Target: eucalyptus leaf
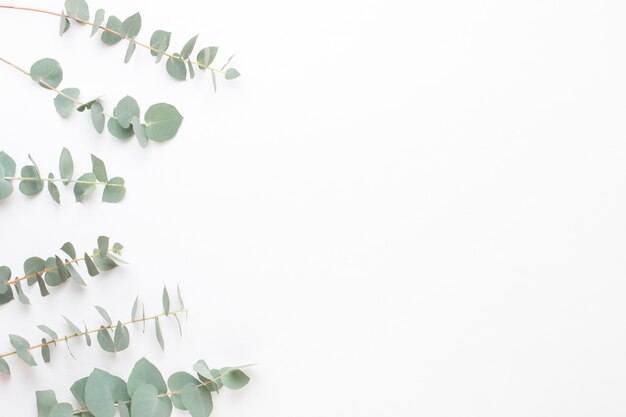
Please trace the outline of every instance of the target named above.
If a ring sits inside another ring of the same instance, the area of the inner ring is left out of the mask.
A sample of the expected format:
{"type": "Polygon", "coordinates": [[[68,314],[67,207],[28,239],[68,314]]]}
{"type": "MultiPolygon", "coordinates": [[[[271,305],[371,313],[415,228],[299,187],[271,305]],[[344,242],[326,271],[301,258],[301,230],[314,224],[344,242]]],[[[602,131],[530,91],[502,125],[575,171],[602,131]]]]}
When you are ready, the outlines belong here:
{"type": "Polygon", "coordinates": [[[99,236],[97,240],[98,246],[98,253],[99,257],[105,257],[107,254],[109,249],[110,241],[109,237],[105,236],[99,236]]]}
{"type": "Polygon", "coordinates": [[[166,287],[164,287],[162,297],[162,301],[164,312],[166,316],[169,315],[170,309],[170,299],[168,291],[166,287]]]}
{"type": "Polygon", "coordinates": [[[60,14],[59,29],[59,35],[61,36],[69,30],[70,26],[70,22],[63,10],[62,10],[60,14]]]}
{"type": "Polygon", "coordinates": [[[193,37],[188,41],[186,43],[183,47],[181,51],[180,56],[185,60],[187,60],[190,56],[195,46],[198,36],[199,35],[196,35],[193,37]]]}
{"type": "Polygon", "coordinates": [[[43,190],[44,186],[43,182],[41,179],[39,172],[35,166],[31,165],[26,165],[21,170],[21,178],[27,178],[26,180],[22,180],[19,185],[19,190],[25,195],[29,196],[33,196],[39,194],[43,190]]]}
{"type": "Polygon", "coordinates": [[[95,308],[98,312],[104,319],[106,321],[108,325],[112,325],[114,323],[113,322],[110,316],[106,310],[103,307],[99,306],[96,305],[95,308]]]}
{"type": "Polygon", "coordinates": [[[38,273],[37,275],[37,281],[40,291],[41,296],[44,297],[48,296],[49,294],[49,292],[43,279],[38,273]]]}
{"type": "Polygon", "coordinates": [[[114,136],[120,139],[127,139],[133,136],[133,131],[132,127],[127,128],[123,128],[116,119],[110,118],[107,123],[107,127],[110,133],[114,136]]]}
{"type": "Polygon", "coordinates": [[[125,195],[126,191],[124,179],[120,177],[115,177],[110,179],[104,189],[103,194],[102,201],[109,203],[118,203],[122,201],[125,195]]]}
{"type": "Polygon", "coordinates": [[[50,349],[49,345],[46,344],[46,339],[42,339],[41,345],[42,344],[41,350],[42,358],[43,359],[45,363],[49,363],[51,358],[50,355],[50,349]]]}
{"type": "Polygon", "coordinates": [[[114,45],[120,42],[122,38],[119,34],[121,30],[122,23],[120,19],[115,16],[109,16],[105,27],[117,33],[117,34],[109,32],[110,31],[103,30],[101,37],[102,42],[108,45],[114,45]]]}
{"type": "Polygon", "coordinates": [[[14,299],[13,289],[9,286],[7,290],[3,293],[0,294],[0,305],[3,305],[8,303],[14,299]]]}
{"type": "Polygon", "coordinates": [[[78,271],[73,265],[68,263],[66,266],[70,276],[74,282],[75,282],[80,285],[84,286],[88,285],[86,283],[78,271]]]}
{"type": "Polygon", "coordinates": [[[89,21],[90,17],[88,3],[87,5],[86,0],[65,0],[65,7],[67,16],[80,19],[80,20],[89,21]]]}
{"type": "Polygon", "coordinates": [[[104,327],[101,327],[97,334],[97,340],[102,349],[107,352],[114,353],[116,352],[115,344],[108,329],[104,327]]]}
{"type": "Polygon", "coordinates": [[[48,88],[48,86],[55,88],[59,86],[63,78],[63,71],[58,61],[50,58],[45,58],[35,62],[30,69],[30,77],[36,82],[40,83],[43,87],[48,88]]]}
{"type": "Polygon", "coordinates": [[[164,53],[168,48],[170,44],[171,32],[160,30],[156,30],[151,37],[150,43],[151,51],[150,50],[151,55],[157,57],[156,62],[160,61],[164,53]]]}
{"type": "Polygon", "coordinates": [[[86,253],[84,255],[84,261],[86,265],[89,275],[93,277],[98,275],[100,272],[90,256],[86,253]]]}
{"type": "Polygon", "coordinates": [[[157,340],[163,351],[164,351],[165,347],[165,345],[162,332],[160,325],[159,319],[157,316],[155,319],[155,324],[156,334],[157,340]]]}
{"type": "Polygon", "coordinates": [[[66,117],[70,115],[76,104],[76,100],[77,100],[80,94],[80,90],[77,88],[64,88],[54,99],[54,103],[57,113],[62,117],[66,117]]]}
{"type": "Polygon", "coordinates": [[[192,417],[207,417],[211,414],[213,407],[211,393],[204,387],[199,387],[192,383],[188,383],[183,389],[181,397],[183,403],[185,407],[190,413],[192,417]]]}
{"type": "Polygon", "coordinates": [[[11,277],[11,271],[9,267],[5,266],[0,266],[0,294],[3,294],[7,292],[9,288],[8,283],[10,281],[11,277]]]}
{"type": "Polygon", "coordinates": [[[140,109],[137,102],[133,97],[129,96],[124,96],[118,103],[113,112],[114,117],[117,118],[117,121],[122,128],[127,129],[130,127],[131,120],[135,117],[139,118],[140,114],[140,109]]]}
{"type": "Polygon", "coordinates": [[[48,190],[50,194],[54,201],[58,204],[60,204],[60,194],[57,186],[54,182],[54,176],[51,172],[48,177],[49,181],[48,182],[48,190]]]}
{"type": "Polygon", "coordinates": [[[51,390],[44,391],[36,391],[36,398],[38,414],[38,417],[48,417],[52,409],[57,403],[55,392],[51,390]]]}
{"type": "Polygon", "coordinates": [[[85,377],[78,380],[71,386],[70,390],[82,408],[86,408],[85,393],[85,387],[88,379],[89,378],[85,377]]]}
{"type": "Polygon", "coordinates": [[[35,274],[42,273],[46,268],[46,262],[42,258],[34,256],[36,257],[31,257],[25,260],[23,264],[24,276],[33,276],[27,279],[28,285],[34,285],[37,281],[35,274]]]}
{"type": "Polygon", "coordinates": [[[131,320],[134,321],[137,317],[138,308],[139,302],[139,296],[137,296],[133,304],[131,315],[131,320]]]}
{"type": "Polygon", "coordinates": [[[83,322],[85,329],[84,334],[86,342],[88,347],[90,347],[92,343],[91,338],[89,332],[89,331],[85,322],[83,322]]]}
{"type": "Polygon", "coordinates": [[[11,373],[10,368],[7,362],[2,358],[0,358],[0,372],[1,374],[10,375],[11,373]]]}
{"type": "Polygon", "coordinates": [[[241,75],[235,68],[230,68],[226,71],[225,75],[225,79],[227,80],[231,80],[237,78],[241,75]]]}
{"type": "Polygon", "coordinates": [[[83,202],[84,198],[93,192],[96,188],[96,184],[97,180],[96,176],[92,173],[86,173],[78,178],[74,187],[74,194],[77,202],[83,202]]]}
{"type": "Polygon", "coordinates": [[[141,123],[138,117],[132,117],[131,124],[133,128],[133,131],[141,147],[146,147],[149,141],[146,132],[146,125],[141,123]]]}
{"type": "Polygon", "coordinates": [[[151,106],[147,111],[145,115],[146,129],[146,134],[149,139],[158,142],[166,141],[174,137],[178,131],[183,119],[183,117],[174,106],[166,103],[159,103],[151,106]]]}
{"type": "Polygon", "coordinates": [[[175,407],[180,410],[187,410],[182,400],[180,391],[182,391],[185,386],[189,384],[200,385],[201,383],[200,381],[190,374],[186,372],[177,372],[168,377],[168,384],[169,390],[173,392],[177,392],[177,394],[171,395],[171,399],[174,406],[175,407]]]}
{"type": "Polygon", "coordinates": [[[92,154],[91,156],[92,164],[92,171],[98,181],[103,182],[107,182],[108,178],[105,165],[103,161],[99,158],[92,154]]]}
{"type": "Polygon", "coordinates": [[[16,292],[18,296],[18,300],[23,304],[25,305],[29,305],[30,303],[29,298],[25,295],[21,286],[21,281],[16,281],[14,285],[15,287],[16,292]]]}
{"type": "Polygon", "coordinates": [[[214,60],[216,56],[218,51],[218,47],[206,47],[199,51],[197,57],[198,67],[203,70],[210,66],[214,60]]]}
{"type": "Polygon", "coordinates": [[[17,335],[11,334],[9,336],[11,345],[15,348],[17,356],[24,362],[30,366],[37,366],[37,364],[32,356],[29,351],[30,345],[27,340],[17,335]]]}
{"type": "Polygon", "coordinates": [[[132,57],[136,49],[136,43],[134,42],[129,42],[125,56],[124,61],[124,63],[128,63],[132,57]]]}
{"type": "MultiPolygon", "coordinates": [[[[132,397],[131,408],[131,415],[134,417],[170,417],[172,412],[172,403],[169,397],[165,396],[158,396],[158,390],[153,385],[143,384],[136,389],[132,397]]],[[[101,416],[105,417],[109,416],[101,416]]]]}
{"type": "Polygon", "coordinates": [[[70,328],[71,329],[72,335],[77,335],[82,333],[82,331],[71,321],[66,317],[64,316],[62,316],[66,321],[70,328]]]}
{"type": "Polygon", "coordinates": [[[250,379],[244,372],[239,369],[229,368],[222,368],[220,371],[222,375],[221,381],[225,387],[233,390],[237,390],[242,388],[248,383],[250,379]]]}
{"type": "Polygon", "coordinates": [[[172,57],[169,57],[166,63],[166,70],[170,76],[177,80],[182,81],[186,80],[186,76],[187,70],[185,63],[181,58],[179,54],[174,53],[172,57]]]}
{"type": "Polygon", "coordinates": [[[141,17],[139,11],[124,20],[121,26],[120,35],[127,38],[134,39],[140,31],[142,23],[141,17]]]}
{"type": "Polygon", "coordinates": [[[54,340],[56,340],[59,338],[57,333],[47,326],[43,325],[39,325],[36,327],[49,336],[54,340]]]}
{"type": "Polygon", "coordinates": [[[11,177],[15,175],[16,171],[16,164],[14,160],[7,154],[3,151],[0,151],[0,165],[4,170],[4,175],[7,176],[11,177]]]}
{"type": "Polygon", "coordinates": [[[99,369],[95,369],[90,375],[85,386],[85,400],[88,410],[96,417],[114,417],[116,409],[115,404],[121,401],[126,401],[130,400],[125,383],[122,379],[99,369]]]}
{"type": "Polygon", "coordinates": [[[95,129],[98,133],[102,133],[104,129],[105,121],[105,117],[103,113],[103,108],[99,101],[96,101],[92,104],[90,112],[92,123],[95,129]]]}
{"type": "Polygon", "coordinates": [[[124,326],[119,320],[114,333],[114,343],[116,352],[122,351],[128,348],[130,341],[129,332],[126,326],[124,326]]]}
{"type": "Polygon", "coordinates": [[[73,409],[70,403],[58,403],[53,406],[50,413],[48,417],[72,417],[73,413],[73,409]]]}
{"type": "Polygon", "coordinates": [[[61,250],[65,253],[73,260],[77,258],[77,254],[74,245],[70,242],[66,242],[61,248],[61,250]]]}
{"type": "Polygon", "coordinates": [[[59,172],[64,185],[67,185],[72,178],[74,170],[74,166],[73,159],[69,150],[64,147],[61,153],[59,164],[59,172]]]}
{"type": "Polygon", "coordinates": [[[91,32],[92,37],[96,34],[104,20],[105,15],[105,11],[102,9],[98,9],[95,15],[91,32]]]}
{"type": "Polygon", "coordinates": [[[147,384],[156,388],[158,394],[163,394],[167,393],[167,386],[161,372],[150,362],[145,358],[141,358],[135,365],[128,379],[127,385],[129,394],[132,398],[135,392],[141,385],[147,384]]]}

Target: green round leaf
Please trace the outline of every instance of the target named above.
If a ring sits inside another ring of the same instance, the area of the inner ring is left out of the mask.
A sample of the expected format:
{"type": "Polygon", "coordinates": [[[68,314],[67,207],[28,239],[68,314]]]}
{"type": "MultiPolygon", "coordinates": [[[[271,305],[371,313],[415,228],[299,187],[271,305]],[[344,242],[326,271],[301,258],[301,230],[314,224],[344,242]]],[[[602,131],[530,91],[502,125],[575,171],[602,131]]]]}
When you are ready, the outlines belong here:
{"type": "MultiPolygon", "coordinates": [[[[131,408],[131,415],[134,417],[170,417],[172,412],[172,402],[168,396],[159,397],[158,389],[151,385],[145,384],[139,386],[135,391],[132,397],[131,408]]],[[[111,416],[95,416],[98,417],[113,417],[111,416]]]]}
{"type": "Polygon", "coordinates": [[[213,62],[218,51],[218,47],[207,47],[200,50],[197,56],[197,61],[199,64],[199,68],[203,70],[207,67],[213,62]]]}
{"type": "Polygon", "coordinates": [[[239,389],[245,386],[249,382],[250,378],[242,371],[238,369],[222,368],[220,371],[223,375],[221,379],[223,385],[230,389],[235,390],[239,389]]]}
{"type": "Polygon", "coordinates": [[[67,16],[80,19],[85,21],[89,21],[90,17],[89,8],[85,0],[65,0],[65,7],[67,16]]]}
{"type": "Polygon", "coordinates": [[[111,178],[105,187],[103,194],[102,201],[109,203],[119,203],[125,197],[126,189],[124,185],[124,179],[120,177],[111,178]]]}
{"type": "Polygon", "coordinates": [[[156,30],[151,37],[150,45],[154,50],[150,51],[151,55],[157,57],[157,63],[162,59],[163,54],[168,48],[170,43],[171,33],[166,31],[160,30],[156,30]]]}
{"type": "Polygon", "coordinates": [[[96,176],[92,173],[86,173],[80,177],[76,180],[77,182],[74,187],[74,194],[77,202],[82,202],[86,196],[93,192],[96,187],[95,182],[97,182],[96,176]]]}
{"type": "MultiPolygon", "coordinates": [[[[31,66],[30,73],[32,79],[36,82],[42,83],[42,82],[47,84],[54,88],[59,86],[63,78],[63,74],[61,66],[56,60],[49,58],[45,58],[36,62],[31,66]]],[[[42,86],[47,87],[43,83],[42,86]]]]}
{"type": "Polygon", "coordinates": [[[185,64],[185,62],[180,59],[180,55],[175,53],[173,57],[169,57],[166,63],[166,69],[169,75],[175,79],[182,81],[186,80],[186,76],[187,70],[185,64]]]}
{"type": "Polygon", "coordinates": [[[127,128],[123,128],[116,119],[110,118],[107,123],[107,127],[110,133],[114,136],[120,139],[127,139],[133,136],[133,128],[131,127],[127,128]]]}
{"type": "Polygon", "coordinates": [[[3,151],[1,151],[0,154],[0,165],[4,170],[4,176],[14,176],[16,172],[16,164],[14,160],[7,154],[3,151]]]}
{"type": "Polygon", "coordinates": [[[159,103],[151,106],[145,114],[146,130],[146,134],[149,139],[158,142],[169,140],[175,136],[182,122],[183,117],[174,106],[166,103],[159,103]]]}
{"type": "Polygon", "coordinates": [[[114,117],[117,118],[118,123],[122,128],[127,129],[130,127],[131,120],[135,117],[139,117],[140,113],[140,109],[137,102],[132,96],[127,96],[119,101],[113,112],[114,117]]]}
{"type": "Polygon", "coordinates": [[[103,108],[101,104],[96,100],[91,106],[90,112],[92,123],[95,129],[98,133],[102,133],[104,129],[105,119],[103,112],[103,108]]]}
{"type": "MultiPolygon", "coordinates": [[[[171,375],[168,379],[168,386],[171,391],[181,391],[188,384],[200,385],[200,381],[190,374],[186,372],[178,372],[171,375]]],[[[178,409],[183,410],[187,409],[182,401],[181,394],[174,394],[171,398],[174,406],[178,409]]]]}
{"type": "Polygon", "coordinates": [[[21,171],[21,178],[29,178],[26,180],[22,180],[19,185],[19,189],[24,195],[31,196],[35,195],[39,193],[43,190],[44,186],[43,182],[40,177],[39,173],[35,166],[28,165],[23,167],[21,171]]]}
{"type": "Polygon", "coordinates": [[[12,183],[6,180],[2,179],[0,179],[0,200],[4,199],[11,195],[13,191],[13,187],[12,183]]]}
{"type": "Polygon", "coordinates": [[[225,74],[225,79],[227,80],[231,80],[237,78],[241,75],[235,68],[228,68],[225,74]]]}
{"type": "Polygon", "coordinates": [[[115,403],[122,401],[126,401],[130,400],[125,383],[122,379],[99,369],[95,369],[91,374],[88,379],[85,386],[85,402],[90,413],[97,417],[114,417],[116,410],[115,403]]]}
{"type": "Polygon", "coordinates": [[[54,104],[56,109],[58,113],[61,117],[65,117],[69,116],[74,108],[76,103],[72,100],[66,97],[67,96],[77,99],[80,94],[80,90],[76,88],[68,88],[61,90],[62,94],[58,94],[54,99],[54,104]]]}
{"type": "Polygon", "coordinates": [[[212,399],[210,391],[204,387],[199,387],[192,383],[188,383],[183,389],[181,398],[185,407],[190,413],[192,417],[209,417],[212,411],[213,407],[212,399]]]}
{"type": "MultiPolygon", "coordinates": [[[[101,41],[108,45],[114,45],[121,41],[122,38],[118,35],[104,30],[101,36],[101,41]]],[[[122,23],[120,19],[115,16],[109,16],[109,17],[105,26],[107,28],[118,33],[120,33],[122,23]]]]}
{"type": "Polygon", "coordinates": [[[135,392],[141,385],[147,384],[156,388],[159,394],[165,394],[167,391],[167,386],[160,371],[150,362],[145,358],[141,358],[135,365],[129,377],[127,385],[129,395],[132,397],[135,392]]]}

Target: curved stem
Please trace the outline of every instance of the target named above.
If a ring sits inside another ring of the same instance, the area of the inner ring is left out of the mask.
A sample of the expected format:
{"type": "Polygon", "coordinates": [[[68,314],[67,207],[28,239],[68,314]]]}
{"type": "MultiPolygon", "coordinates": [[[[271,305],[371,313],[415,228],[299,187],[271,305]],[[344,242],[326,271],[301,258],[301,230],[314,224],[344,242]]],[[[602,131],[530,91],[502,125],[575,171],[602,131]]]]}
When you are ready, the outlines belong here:
{"type": "MultiPolygon", "coordinates": [[[[7,285],[13,285],[18,282],[33,278],[34,278],[38,275],[41,276],[46,273],[58,269],[57,265],[50,267],[34,273],[30,274],[7,282],[7,285]]],[[[65,266],[75,263],[78,263],[85,260],[87,258],[83,257],[84,258],[77,258],[66,262],[62,264],[65,266]]],[[[97,256],[99,252],[96,251],[92,256],[97,256]]]]}
{"type": "MultiPolygon", "coordinates": [[[[60,17],[64,16],[68,19],[71,19],[79,23],[80,23],[92,26],[96,26],[92,22],[83,20],[79,18],[72,17],[51,11],[26,7],[4,5],[0,5],[0,9],[9,9],[41,13],[60,17]]],[[[163,55],[169,58],[180,60],[184,62],[189,62],[190,64],[198,66],[200,68],[209,70],[221,74],[226,74],[223,70],[218,69],[201,64],[201,63],[180,57],[164,52],[163,55]]],[[[149,45],[140,42],[132,38],[125,36],[124,39],[137,45],[158,53],[159,50],[149,45]]],[[[99,29],[108,32],[117,36],[122,37],[120,33],[102,25],[97,25],[99,29]]]]}
{"type": "Polygon", "coordinates": [[[101,185],[105,186],[118,187],[125,188],[125,184],[115,184],[107,182],[91,181],[78,180],[58,179],[50,178],[20,177],[4,177],[5,180],[28,181],[37,181],[60,182],[64,182],[80,184],[101,185]]]}
{"type": "MultiPolygon", "coordinates": [[[[102,326],[96,329],[74,334],[69,336],[65,336],[61,338],[36,345],[32,346],[27,349],[30,351],[42,348],[42,347],[50,345],[69,340],[70,339],[81,337],[87,334],[96,333],[103,329],[109,330],[114,328],[118,325],[109,325],[107,326],[102,326]]],[[[187,312],[187,309],[179,309],[179,310],[171,312],[170,311],[168,315],[164,312],[153,316],[140,319],[132,320],[121,324],[125,326],[132,324],[146,321],[155,320],[160,317],[170,315],[175,315],[181,313],[187,312]]],[[[0,359],[9,356],[16,355],[17,351],[13,351],[0,355],[0,359]]]]}

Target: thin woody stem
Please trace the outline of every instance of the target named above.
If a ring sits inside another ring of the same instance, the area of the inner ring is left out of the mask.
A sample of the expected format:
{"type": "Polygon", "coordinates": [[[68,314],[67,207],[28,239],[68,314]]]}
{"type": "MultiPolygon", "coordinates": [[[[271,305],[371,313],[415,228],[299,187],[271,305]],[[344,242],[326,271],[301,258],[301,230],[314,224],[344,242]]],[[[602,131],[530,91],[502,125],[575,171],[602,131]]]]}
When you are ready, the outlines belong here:
{"type": "MultiPolygon", "coordinates": [[[[96,333],[104,329],[113,329],[118,325],[109,325],[107,326],[103,326],[96,329],[74,334],[69,336],[65,336],[61,338],[36,345],[32,346],[28,349],[30,351],[43,348],[42,347],[76,338],[81,337],[87,334],[96,333]]],[[[128,321],[121,324],[125,326],[132,324],[146,321],[155,320],[160,317],[170,315],[175,315],[181,313],[187,312],[187,309],[180,309],[167,314],[164,312],[154,316],[128,321]]],[[[0,359],[9,356],[16,355],[17,351],[13,351],[0,355],[0,359]]]]}
{"type": "Polygon", "coordinates": [[[91,181],[78,180],[60,179],[51,178],[19,177],[4,177],[5,180],[28,181],[37,181],[60,182],[64,182],[80,184],[101,185],[105,186],[118,187],[124,188],[126,186],[123,184],[116,184],[107,182],[91,181]]]}
{"type": "MultiPolygon", "coordinates": [[[[2,5],[0,5],[0,9],[8,9],[28,11],[46,14],[60,17],[64,16],[67,18],[86,25],[95,26],[92,22],[83,20],[79,18],[72,17],[51,11],[25,7],[2,5]]],[[[169,58],[179,60],[184,62],[188,62],[193,65],[221,74],[225,74],[226,73],[222,70],[207,66],[198,62],[180,57],[164,52],[163,55],[169,58]]],[[[132,38],[125,36],[123,38],[128,41],[154,52],[160,52],[159,49],[154,48],[151,46],[140,42],[132,38]]],[[[120,33],[102,25],[97,25],[99,29],[108,32],[117,36],[122,37],[120,33]]]]}

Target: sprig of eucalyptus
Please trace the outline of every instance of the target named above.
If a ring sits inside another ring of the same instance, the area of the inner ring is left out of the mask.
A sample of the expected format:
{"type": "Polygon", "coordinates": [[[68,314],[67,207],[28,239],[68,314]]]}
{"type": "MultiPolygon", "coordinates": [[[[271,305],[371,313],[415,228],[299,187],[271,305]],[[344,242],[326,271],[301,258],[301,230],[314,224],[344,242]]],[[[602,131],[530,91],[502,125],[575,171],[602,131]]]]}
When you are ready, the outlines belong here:
{"type": "Polygon", "coordinates": [[[171,417],[173,407],[186,411],[193,417],[209,417],[213,409],[212,393],[217,392],[224,387],[234,390],[240,389],[247,385],[250,379],[242,370],[246,366],[210,369],[204,360],[198,361],[193,368],[198,377],[184,371],[173,373],[166,382],[158,368],[145,358],[141,358],[135,365],[127,381],[100,369],[96,369],[87,377],[80,379],[73,384],[70,390],[81,408],[74,411],[71,403],[58,403],[55,392],[51,390],[36,392],[38,417],[69,417],[76,415],[99,417],[114,417],[117,411],[121,417],[171,417]]]}
{"type": "Polygon", "coordinates": [[[97,240],[97,247],[90,256],[86,251],[83,256],[79,257],[75,248],[71,242],[67,242],[60,248],[69,258],[64,260],[58,255],[51,256],[46,259],[34,256],[24,260],[22,276],[14,277],[9,266],[0,266],[0,306],[14,300],[14,289],[21,304],[30,304],[30,300],[24,292],[21,285],[24,280],[29,286],[38,285],[41,296],[46,298],[50,293],[48,287],[57,287],[71,278],[77,284],[83,286],[87,285],[79,272],[74,265],[78,266],[81,261],[85,264],[88,273],[92,278],[103,272],[109,271],[117,267],[119,263],[125,263],[118,256],[123,251],[123,246],[117,242],[111,245],[108,237],[100,236],[97,240]]]}
{"type": "Polygon", "coordinates": [[[109,133],[122,140],[128,139],[135,135],[140,145],[145,148],[150,140],[156,142],[163,142],[173,138],[177,133],[182,122],[183,117],[173,105],[166,103],[159,103],[151,105],[144,115],[144,120],[142,124],[139,105],[133,97],[127,96],[119,101],[112,114],[106,113],[99,98],[93,99],[87,102],[79,101],[80,89],[71,87],[60,90],[58,88],[63,79],[63,72],[59,62],[51,58],[44,58],[35,62],[28,71],[0,56],[0,60],[26,75],[43,87],[57,93],[53,103],[58,114],[63,117],[68,117],[75,108],[79,112],[90,110],[91,120],[94,128],[99,134],[104,131],[105,121],[109,133]]]}
{"type": "Polygon", "coordinates": [[[226,80],[231,80],[240,76],[239,71],[232,67],[226,68],[234,56],[230,57],[219,69],[211,66],[220,48],[213,46],[205,47],[199,51],[195,62],[190,58],[199,35],[197,35],[187,41],[179,53],[170,54],[166,52],[170,45],[171,32],[157,29],[152,35],[149,45],[138,41],[136,38],[141,29],[142,21],[140,13],[136,13],[123,20],[112,15],[108,17],[105,25],[101,24],[105,21],[105,11],[101,8],[95,13],[94,20],[90,22],[90,11],[86,0],[65,0],[65,9],[59,13],[34,8],[0,5],[0,8],[20,10],[54,15],[60,17],[59,32],[61,36],[70,29],[70,20],[80,24],[92,26],[91,36],[102,30],[101,38],[102,42],[108,45],[114,45],[123,40],[128,41],[124,62],[129,62],[137,46],[148,49],[152,55],[156,57],[156,63],[160,62],[163,56],[167,57],[166,68],[169,75],[177,80],[183,81],[187,79],[187,72],[192,80],[195,76],[194,66],[200,70],[207,70],[211,72],[214,90],[217,90],[216,74],[222,74],[226,80]]]}
{"type": "Polygon", "coordinates": [[[124,198],[126,191],[125,182],[122,177],[114,177],[109,179],[104,162],[93,154],[91,155],[92,165],[92,170],[74,179],[74,163],[69,149],[63,148],[59,162],[59,178],[55,178],[54,173],[49,173],[47,178],[41,176],[39,168],[31,155],[28,156],[32,164],[21,167],[20,176],[16,176],[16,163],[5,151],[0,151],[0,200],[8,198],[14,191],[12,181],[19,181],[19,191],[26,196],[33,196],[39,194],[44,188],[45,182],[51,196],[56,203],[60,205],[60,193],[56,184],[61,183],[65,185],[73,184],[73,189],[76,202],[81,202],[99,186],[104,186],[102,201],[109,203],[118,203],[124,198]]]}
{"type": "Polygon", "coordinates": [[[157,341],[164,351],[165,346],[159,318],[164,317],[174,317],[178,323],[179,331],[182,338],[182,327],[178,315],[187,312],[178,288],[179,308],[171,312],[167,288],[164,287],[163,312],[146,317],[145,308],[142,303],[142,315],[139,317],[139,296],[134,301],[130,320],[125,322],[118,320],[116,325],[104,307],[94,306],[104,321],[104,323],[90,330],[83,321],[84,330],[78,327],[74,322],[63,316],[70,329],[71,333],[61,337],[52,329],[44,324],[36,327],[48,336],[48,338],[42,338],[40,344],[32,345],[24,338],[14,334],[9,335],[10,343],[15,350],[0,355],[0,373],[11,374],[10,367],[4,358],[15,355],[30,367],[38,365],[31,352],[37,350],[41,350],[42,359],[46,363],[51,362],[51,348],[59,343],[64,342],[71,356],[75,358],[70,348],[69,340],[83,338],[89,348],[92,344],[91,334],[97,334],[96,339],[100,347],[105,351],[111,353],[117,353],[126,350],[130,344],[130,333],[127,326],[138,323],[143,323],[143,332],[145,333],[146,322],[154,320],[157,341]]]}

